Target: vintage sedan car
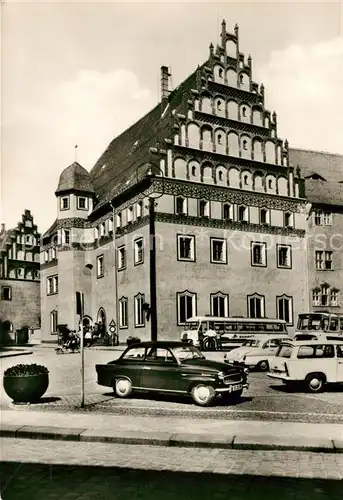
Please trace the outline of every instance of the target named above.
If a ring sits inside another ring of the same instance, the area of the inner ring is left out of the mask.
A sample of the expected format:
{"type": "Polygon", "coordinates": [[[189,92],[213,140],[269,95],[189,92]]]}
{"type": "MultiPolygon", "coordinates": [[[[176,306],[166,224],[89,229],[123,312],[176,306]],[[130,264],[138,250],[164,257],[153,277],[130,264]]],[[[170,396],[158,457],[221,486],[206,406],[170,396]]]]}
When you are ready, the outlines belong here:
{"type": "Polygon", "coordinates": [[[209,360],[194,346],[181,342],[160,342],[143,342],[128,347],[118,359],[105,364],[96,364],[97,379],[98,385],[113,387],[115,394],[122,398],[129,397],[133,391],[139,391],[180,394],[189,394],[197,405],[209,407],[219,393],[230,402],[240,398],[244,389],[248,387],[247,378],[247,370],[241,367],[231,367],[224,363],[209,360]]]}
{"type": "Polygon", "coordinates": [[[278,347],[282,341],[290,340],[290,337],[286,335],[269,335],[263,336],[261,335],[252,339],[246,340],[241,347],[233,349],[227,354],[224,356],[224,360],[227,364],[236,365],[241,365],[250,368],[255,368],[261,371],[268,371],[270,358],[274,356],[278,347]]]}

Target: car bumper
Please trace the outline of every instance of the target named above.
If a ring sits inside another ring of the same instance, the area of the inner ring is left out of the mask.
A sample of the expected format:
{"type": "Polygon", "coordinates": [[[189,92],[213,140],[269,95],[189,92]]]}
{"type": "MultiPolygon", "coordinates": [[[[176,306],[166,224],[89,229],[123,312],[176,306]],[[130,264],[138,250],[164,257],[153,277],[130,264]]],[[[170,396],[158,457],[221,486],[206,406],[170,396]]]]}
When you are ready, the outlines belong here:
{"type": "Polygon", "coordinates": [[[233,384],[229,386],[225,387],[216,388],[215,391],[218,393],[227,392],[232,393],[230,392],[235,392],[244,389],[248,389],[249,385],[247,382],[237,384],[233,384]]]}
{"type": "Polygon", "coordinates": [[[227,359],[225,362],[227,364],[236,367],[238,366],[244,368],[252,368],[256,366],[256,363],[248,363],[245,361],[240,361],[227,359]]]}
{"type": "Polygon", "coordinates": [[[291,380],[289,376],[288,377],[285,373],[269,372],[267,374],[268,377],[281,380],[284,381],[289,381],[291,380]]]}

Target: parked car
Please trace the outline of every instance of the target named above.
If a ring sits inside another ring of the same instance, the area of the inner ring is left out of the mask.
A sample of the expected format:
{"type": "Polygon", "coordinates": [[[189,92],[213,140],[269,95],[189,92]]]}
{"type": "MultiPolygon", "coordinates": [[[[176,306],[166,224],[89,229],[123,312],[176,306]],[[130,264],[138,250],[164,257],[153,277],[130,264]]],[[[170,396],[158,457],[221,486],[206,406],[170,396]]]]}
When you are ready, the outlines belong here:
{"type": "Polygon", "coordinates": [[[302,384],[310,392],[316,393],[321,392],[328,383],[343,383],[343,340],[311,340],[309,341],[296,341],[284,342],[280,345],[276,354],[270,361],[270,368],[269,377],[280,380],[290,387],[295,387],[302,384]]]}
{"type": "Polygon", "coordinates": [[[231,367],[224,363],[209,360],[195,347],[183,342],[160,342],[144,342],[128,347],[118,359],[105,364],[96,364],[97,380],[98,384],[103,386],[112,387],[116,395],[122,398],[129,397],[133,391],[139,391],[180,394],[189,394],[197,405],[209,407],[219,393],[229,401],[238,400],[241,396],[244,389],[248,387],[247,378],[247,371],[240,367],[231,367]]]}
{"type": "Polygon", "coordinates": [[[288,340],[291,338],[286,335],[269,335],[263,336],[259,336],[245,341],[242,346],[231,350],[231,351],[224,356],[224,360],[227,364],[236,365],[241,365],[250,368],[255,368],[261,371],[268,371],[269,367],[269,359],[275,355],[277,349],[282,341],[288,340]]]}

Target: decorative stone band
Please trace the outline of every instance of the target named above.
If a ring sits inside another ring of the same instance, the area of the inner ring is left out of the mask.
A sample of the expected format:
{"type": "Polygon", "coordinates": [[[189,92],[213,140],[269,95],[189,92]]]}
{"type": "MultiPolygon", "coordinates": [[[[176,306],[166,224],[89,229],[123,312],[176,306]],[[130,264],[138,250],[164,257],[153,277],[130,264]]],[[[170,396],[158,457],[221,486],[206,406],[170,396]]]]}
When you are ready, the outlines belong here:
{"type": "Polygon", "coordinates": [[[249,132],[262,137],[270,139],[270,137],[268,128],[249,123],[231,119],[222,116],[196,111],[195,114],[195,120],[197,120],[205,123],[209,123],[217,125],[221,125],[233,129],[245,132],[249,132]]]}
{"type": "Polygon", "coordinates": [[[217,219],[205,218],[183,215],[160,213],[156,213],[156,221],[160,222],[169,223],[197,226],[218,228],[221,229],[228,229],[249,232],[255,232],[268,234],[290,236],[304,238],[305,236],[305,230],[298,229],[256,224],[245,222],[230,221],[221,219],[217,219]]]}

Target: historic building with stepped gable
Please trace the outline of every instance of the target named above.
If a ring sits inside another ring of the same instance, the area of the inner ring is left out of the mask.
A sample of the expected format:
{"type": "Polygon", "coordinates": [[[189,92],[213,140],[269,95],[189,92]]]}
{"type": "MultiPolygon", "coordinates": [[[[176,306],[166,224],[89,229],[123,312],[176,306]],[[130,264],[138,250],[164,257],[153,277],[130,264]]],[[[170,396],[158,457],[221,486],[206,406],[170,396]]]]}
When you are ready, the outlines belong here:
{"type": "Polygon", "coordinates": [[[296,164],[291,162],[288,142],[278,137],[276,113],[264,108],[264,86],[254,81],[252,59],[239,52],[239,27],[229,34],[223,20],[220,46],[210,45],[208,59],[174,90],[169,89],[170,69],[161,67],[161,99],[155,108],[112,141],[89,173],[76,161],[61,173],[56,193],[57,218],[43,237],[41,257],[42,333],[45,341],[56,341],[57,325],[62,323],[77,330],[76,291],[84,292],[84,322],[102,322],[108,331],[115,323],[121,343],[130,335],[149,340],[151,327],[145,313],[145,306],[150,303],[150,274],[149,199],[156,198],[154,205],[156,260],[157,325],[159,339],[179,339],[187,318],[193,315],[248,316],[286,319],[290,331],[294,330],[297,313],[310,310],[311,292],[308,287],[308,248],[306,238],[308,204],[305,198],[305,180],[296,164]]]}
{"type": "Polygon", "coordinates": [[[21,220],[14,229],[7,230],[2,223],[0,235],[0,324],[1,331],[0,343],[23,342],[25,337],[18,338],[18,330],[26,329],[25,341],[29,340],[33,342],[40,340],[40,316],[41,312],[40,295],[40,235],[30,210],[25,210],[21,220]]]}

